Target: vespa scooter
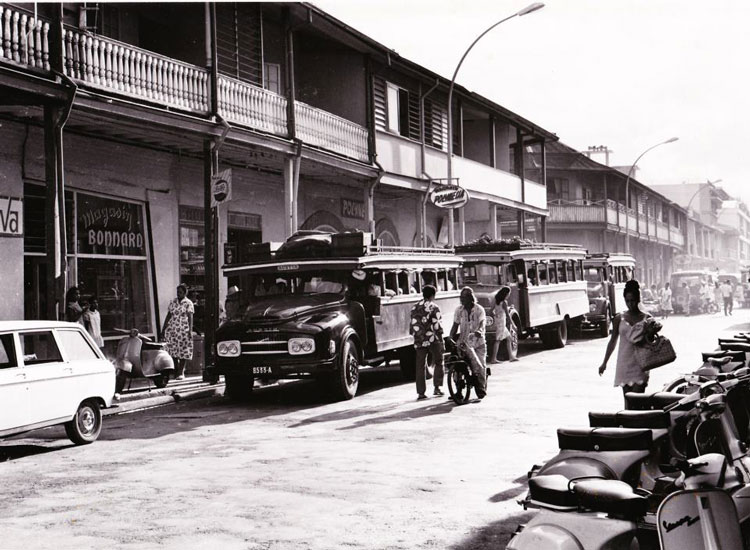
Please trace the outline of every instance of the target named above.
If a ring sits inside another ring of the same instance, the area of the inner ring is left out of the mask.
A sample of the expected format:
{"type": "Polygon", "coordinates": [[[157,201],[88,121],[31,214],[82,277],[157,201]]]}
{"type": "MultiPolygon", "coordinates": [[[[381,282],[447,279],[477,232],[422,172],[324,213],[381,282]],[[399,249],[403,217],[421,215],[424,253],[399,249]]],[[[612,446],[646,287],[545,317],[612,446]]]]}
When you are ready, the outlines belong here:
{"type": "Polygon", "coordinates": [[[127,335],[118,342],[116,357],[114,363],[117,370],[116,379],[116,393],[120,393],[125,386],[125,382],[131,382],[135,378],[147,378],[149,382],[153,381],[157,388],[162,388],[166,387],[170,378],[174,373],[174,361],[166,351],[164,343],[155,342],[143,335],[136,329],[127,330],[121,329],[114,329],[127,335]]]}

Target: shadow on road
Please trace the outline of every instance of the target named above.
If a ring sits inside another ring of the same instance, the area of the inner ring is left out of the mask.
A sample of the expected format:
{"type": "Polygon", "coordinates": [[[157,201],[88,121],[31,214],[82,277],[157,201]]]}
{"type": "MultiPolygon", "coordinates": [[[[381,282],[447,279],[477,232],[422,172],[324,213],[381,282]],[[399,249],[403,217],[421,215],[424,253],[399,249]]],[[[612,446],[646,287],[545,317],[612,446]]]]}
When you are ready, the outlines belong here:
{"type": "Polygon", "coordinates": [[[69,448],[74,446],[72,443],[57,445],[52,444],[48,445],[22,444],[16,444],[5,442],[0,445],[0,462],[4,462],[21,458],[38,455],[50,452],[69,448]]]}
{"type": "Polygon", "coordinates": [[[490,497],[488,501],[495,503],[503,502],[509,500],[514,500],[521,495],[527,490],[527,476],[525,475],[513,480],[517,485],[505,491],[496,494],[490,497]]]}
{"type": "Polygon", "coordinates": [[[513,515],[492,523],[474,531],[471,536],[451,547],[451,550],[493,550],[504,549],[519,525],[528,522],[534,514],[534,512],[524,512],[519,514],[513,515]]]}

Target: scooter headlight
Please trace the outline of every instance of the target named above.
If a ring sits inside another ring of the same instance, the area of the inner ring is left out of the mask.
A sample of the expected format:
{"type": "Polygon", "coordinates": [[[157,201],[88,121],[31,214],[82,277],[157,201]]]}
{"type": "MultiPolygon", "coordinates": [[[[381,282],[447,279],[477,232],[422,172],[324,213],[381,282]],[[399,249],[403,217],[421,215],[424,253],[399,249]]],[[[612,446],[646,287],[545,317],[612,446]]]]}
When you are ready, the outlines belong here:
{"type": "Polygon", "coordinates": [[[315,351],[315,344],[314,339],[310,338],[291,338],[288,342],[288,351],[290,355],[298,355],[307,354],[311,353],[315,351]]]}
{"type": "Polygon", "coordinates": [[[494,326],[494,319],[491,315],[487,315],[486,318],[486,325],[488,328],[494,326]]]}
{"type": "Polygon", "coordinates": [[[229,341],[222,341],[217,344],[217,355],[220,357],[236,357],[240,356],[241,352],[241,348],[239,340],[231,340],[229,341]]]}

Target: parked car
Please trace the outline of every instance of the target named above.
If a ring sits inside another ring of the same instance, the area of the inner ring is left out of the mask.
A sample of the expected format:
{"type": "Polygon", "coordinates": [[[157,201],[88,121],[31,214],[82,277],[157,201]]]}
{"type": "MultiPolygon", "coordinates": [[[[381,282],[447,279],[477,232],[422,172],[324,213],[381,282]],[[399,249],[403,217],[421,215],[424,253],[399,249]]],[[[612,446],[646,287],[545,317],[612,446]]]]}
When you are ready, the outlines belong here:
{"type": "Polygon", "coordinates": [[[69,438],[76,444],[89,444],[98,438],[102,426],[102,409],[111,405],[115,388],[115,370],[80,324],[49,321],[0,321],[0,438],[62,423],[69,438]]]}

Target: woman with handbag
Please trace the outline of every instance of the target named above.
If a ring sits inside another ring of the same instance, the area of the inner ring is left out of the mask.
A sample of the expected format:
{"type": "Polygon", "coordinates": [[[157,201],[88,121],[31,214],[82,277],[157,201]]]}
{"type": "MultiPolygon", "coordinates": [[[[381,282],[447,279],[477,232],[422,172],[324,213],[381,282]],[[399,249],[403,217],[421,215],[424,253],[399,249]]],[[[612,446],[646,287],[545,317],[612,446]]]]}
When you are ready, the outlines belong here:
{"type": "Polygon", "coordinates": [[[636,343],[639,337],[643,338],[643,331],[644,321],[652,318],[649,314],[644,312],[639,308],[640,300],[640,284],[635,280],[626,281],[624,292],[624,297],[627,308],[625,312],[618,313],[613,319],[613,324],[611,337],[607,347],[604,359],[599,369],[600,376],[606,371],[608,361],[619,341],[615,378],[614,385],[623,387],[623,395],[629,392],[644,393],[649,379],[649,373],[642,368],[636,356],[636,343]],[[639,323],[640,334],[635,334],[634,330],[639,323]]]}

